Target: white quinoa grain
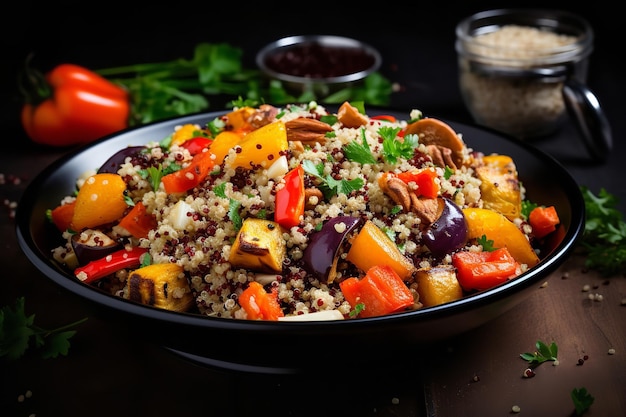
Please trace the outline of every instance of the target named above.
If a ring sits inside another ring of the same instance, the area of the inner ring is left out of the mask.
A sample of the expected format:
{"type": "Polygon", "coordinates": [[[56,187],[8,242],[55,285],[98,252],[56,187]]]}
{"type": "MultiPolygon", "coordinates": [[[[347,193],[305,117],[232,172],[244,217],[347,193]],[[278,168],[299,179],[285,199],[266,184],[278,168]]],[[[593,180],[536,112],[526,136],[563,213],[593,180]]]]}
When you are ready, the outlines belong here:
{"type": "Polygon", "coordinates": [[[512,412],[515,413],[520,413],[521,411],[521,410],[520,406],[516,405],[513,405],[511,409],[512,412]]]}
{"type": "Polygon", "coordinates": [[[614,355],[616,353],[614,348],[610,348],[609,350],[608,348],[608,354],[610,355],[614,355]]]}

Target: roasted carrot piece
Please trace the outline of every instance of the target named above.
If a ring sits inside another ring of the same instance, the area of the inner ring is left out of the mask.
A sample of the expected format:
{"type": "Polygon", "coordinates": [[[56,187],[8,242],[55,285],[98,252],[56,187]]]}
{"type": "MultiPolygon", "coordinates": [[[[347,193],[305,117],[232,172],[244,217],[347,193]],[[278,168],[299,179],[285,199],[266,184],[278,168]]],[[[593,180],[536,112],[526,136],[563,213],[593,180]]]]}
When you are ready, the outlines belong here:
{"type": "Polygon", "coordinates": [[[76,202],[74,200],[73,202],[59,205],[50,212],[51,220],[60,231],[63,232],[70,228],[71,223],[74,212],[76,202]]]}
{"type": "Polygon", "coordinates": [[[529,222],[532,227],[533,233],[536,237],[540,239],[552,232],[556,230],[556,226],[561,222],[555,207],[553,206],[544,207],[543,205],[535,208],[529,213],[529,222]]]}
{"type": "Polygon", "coordinates": [[[157,225],[156,219],[153,214],[148,213],[144,204],[140,201],[135,204],[135,205],[123,219],[117,224],[122,227],[134,236],[138,238],[147,237],[150,230],[154,229],[157,225]]]}

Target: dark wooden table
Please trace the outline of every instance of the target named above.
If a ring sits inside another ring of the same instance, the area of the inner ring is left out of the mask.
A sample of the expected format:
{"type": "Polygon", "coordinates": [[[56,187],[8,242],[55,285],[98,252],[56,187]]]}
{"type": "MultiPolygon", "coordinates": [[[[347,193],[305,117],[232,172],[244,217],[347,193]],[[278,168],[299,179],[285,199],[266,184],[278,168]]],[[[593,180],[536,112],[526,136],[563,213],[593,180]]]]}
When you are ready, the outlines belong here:
{"type": "MultiPolygon", "coordinates": [[[[4,416],[140,416],[331,415],[441,417],[512,415],[516,405],[523,416],[571,416],[575,408],[569,394],[575,388],[585,387],[596,399],[586,416],[626,416],[626,282],[623,275],[606,278],[583,268],[584,257],[573,255],[521,304],[478,329],[416,350],[397,352],[406,358],[406,368],[369,372],[365,363],[362,371],[340,376],[322,365],[317,373],[302,375],[263,375],[231,372],[198,366],[144,341],[125,328],[110,323],[106,317],[91,316],[71,341],[69,356],[45,360],[29,355],[15,362],[0,361],[0,414],[4,416]],[[536,368],[533,379],[522,376],[527,365],[519,353],[532,351],[537,340],[559,344],[559,366],[545,363],[536,368]],[[601,302],[589,297],[600,293],[601,302]]],[[[44,148],[31,143],[20,128],[14,75],[27,52],[34,50],[50,65],[67,61],[98,68],[142,61],[164,60],[189,55],[195,43],[227,41],[244,48],[249,63],[260,46],[284,35],[303,33],[332,33],[361,38],[380,49],[384,60],[382,72],[401,87],[391,103],[394,109],[421,108],[425,113],[471,124],[458,92],[454,40],[454,23],[472,12],[499,6],[486,3],[480,7],[465,6],[445,13],[443,7],[408,9],[385,7],[399,14],[389,20],[377,14],[375,27],[346,13],[341,20],[329,16],[331,9],[279,18],[268,10],[248,19],[234,13],[185,10],[185,18],[162,11],[156,19],[129,11],[119,16],[114,9],[82,18],[67,17],[53,23],[48,21],[51,11],[24,4],[17,6],[31,24],[1,37],[8,59],[2,69],[2,113],[3,149],[0,153],[0,174],[5,175],[0,187],[1,284],[0,305],[12,304],[17,297],[25,296],[27,313],[35,314],[38,325],[51,328],[83,318],[86,306],[46,280],[24,256],[16,241],[12,210],[31,179],[48,164],[70,150],[44,148]]],[[[626,155],[625,93],[626,79],[609,41],[620,31],[615,14],[602,13],[603,7],[575,10],[587,16],[596,30],[596,48],[591,59],[589,85],[600,100],[610,122],[614,139],[614,150],[605,163],[591,161],[571,122],[556,134],[533,143],[562,163],[579,183],[597,192],[602,186],[619,198],[622,212],[626,202],[623,168],[626,155]]]]}

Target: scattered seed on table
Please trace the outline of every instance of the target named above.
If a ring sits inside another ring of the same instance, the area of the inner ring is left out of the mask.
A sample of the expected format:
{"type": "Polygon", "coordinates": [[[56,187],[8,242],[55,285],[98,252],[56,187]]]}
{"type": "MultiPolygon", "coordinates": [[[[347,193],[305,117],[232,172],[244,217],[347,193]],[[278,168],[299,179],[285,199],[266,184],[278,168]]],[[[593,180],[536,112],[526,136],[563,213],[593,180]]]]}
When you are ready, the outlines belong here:
{"type": "Polygon", "coordinates": [[[610,355],[614,355],[615,354],[615,350],[614,348],[610,348],[608,351],[609,356],[610,355]]]}
{"type": "Polygon", "coordinates": [[[518,405],[513,405],[511,409],[512,412],[514,413],[518,413],[522,410],[521,409],[518,405]]]}

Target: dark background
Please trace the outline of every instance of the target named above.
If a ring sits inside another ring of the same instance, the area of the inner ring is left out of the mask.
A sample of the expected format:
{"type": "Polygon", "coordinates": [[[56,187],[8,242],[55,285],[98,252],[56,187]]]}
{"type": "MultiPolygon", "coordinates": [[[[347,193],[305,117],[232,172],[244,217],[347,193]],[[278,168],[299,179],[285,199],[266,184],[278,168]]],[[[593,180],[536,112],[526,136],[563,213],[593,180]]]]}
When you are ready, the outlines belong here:
{"type": "MultiPolygon", "coordinates": [[[[542,2],[502,2],[486,1],[446,2],[436,1],[404,3],[387,1],[369,5],[358,3],[348,6],[337,6],[337,2],[261,3],[246,6],[242,2],[194,4],[181,1],[158,7],[154,2],[149,6],[104,3],[89,5],[83,2],[35,5],[31,2],[15,2],[11,14],[6,13],[0,36],[5,63],[1,70],[3,105],[2,122],[15,123],[20,101],[15,80],[27,55],[34,53],[33,66],[44,71],[59,63],[70,62],[96,69],[146,62],[163,61],[184,57],[191,58],[194,46],[200,42],[227,42],[244,50],[244,65],[254,68],[254,53],[264,45],[282,36],[313,33],[343,35],[360,38],[378,48],[383,56],[382,73],[391,79],[410,79],[404,87],[408,94],[397,94],[392,104],[396,107],[417,107],[430,114],[468,120],[462,109],[456,78],[456,59],[454,47],[454,27],[462,18],[479,11],[495,8],[518,7],[558,8],[578,13],[587,18],[596,32],[595,51],[592,55],[589,78],[590,89],[605,94],[616,94],[625,87],[602,85],[606,75],[593,71],[599,65],[606,71],[617,72],[621,53],[619,43],[624,40],[620,14],[606,1],[585,2],[575,5],[571,2],[546,1],[542,2]],[[438,65],[431,65],[430,60],[436,54],[438,65]]],[[[222,103],[211,102],[212,107],[221,107],[222,103]]]]}

